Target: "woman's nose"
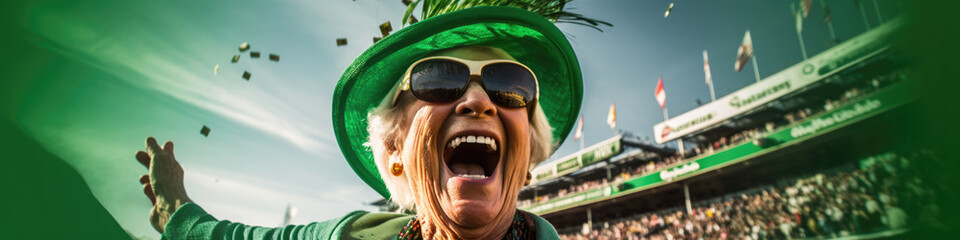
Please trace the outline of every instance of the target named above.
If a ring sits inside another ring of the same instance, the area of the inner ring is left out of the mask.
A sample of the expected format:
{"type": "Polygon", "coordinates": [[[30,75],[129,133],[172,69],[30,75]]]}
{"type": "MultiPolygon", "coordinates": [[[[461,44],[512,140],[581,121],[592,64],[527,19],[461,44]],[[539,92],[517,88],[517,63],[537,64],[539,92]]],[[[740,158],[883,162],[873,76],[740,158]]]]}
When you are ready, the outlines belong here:
{"type": "Polygon", "coordinates": [[[472,81],[464,94],[456,103],[457,105],[455,109],[456,114],[472,116],[495,116],[497,112],[496,106],[478,83],[472,81]]]}

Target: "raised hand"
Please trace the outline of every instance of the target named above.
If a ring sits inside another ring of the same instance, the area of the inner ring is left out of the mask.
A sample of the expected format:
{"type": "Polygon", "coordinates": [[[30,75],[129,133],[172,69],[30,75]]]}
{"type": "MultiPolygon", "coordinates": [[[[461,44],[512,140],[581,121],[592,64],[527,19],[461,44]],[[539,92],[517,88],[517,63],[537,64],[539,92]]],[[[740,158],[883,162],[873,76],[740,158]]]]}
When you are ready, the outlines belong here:
{"type": "Polygon", "coordinates": [[[163,233],[166,224],[172,215],[181,205],[191,201],[186,193],[183,182],[183,171],[181,167],[174,157],[173,142],[167,141],[162,148],[158,144],[157,140],[151,136],[146,139],[146,147],[145,151],[138,151],[135,158],[148,169],[148,174],[143,174],[140,178],[140,182],[143,186],[143,192],[150,199],[153,204],[150,214],[150,221],[153,226],[158,232],[163,233]]]}

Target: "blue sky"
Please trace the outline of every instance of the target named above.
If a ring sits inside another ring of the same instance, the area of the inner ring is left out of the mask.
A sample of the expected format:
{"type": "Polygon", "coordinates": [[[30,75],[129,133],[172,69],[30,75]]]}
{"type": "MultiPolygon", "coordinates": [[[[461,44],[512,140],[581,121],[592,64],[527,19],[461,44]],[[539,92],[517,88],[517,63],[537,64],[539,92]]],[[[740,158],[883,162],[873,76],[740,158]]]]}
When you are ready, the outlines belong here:
{"type": "MultiPolygon", "coordinates": [[[[330,109],[333,89],[343,70],[380,34],[377,25],[390,20],[397,30],[404,7],[399,0],[275,1],[130,1],[108,0],[93,2],[50,0],[20,4],[11,17],[23,33],[15,39],[29,43],[47,55],[25,58],[44,64],[25,66],[13,75],[30,89],[6,115],[80,172],[95,195],[126,230],[136,236],[159,237],[148,223],[149,201],[142,195],[138,177],[146,171],[132,158],[147,136],[176,141],[177,157],[186,171],[186,186],[191,197],[216,217],[257,225],[278,226],[288,203],[300,209],[293,223],[303,223],[332,218],[358,209],[375,210],[363,204],[379,197],[355,176],[341,155],[332,132],[330,109]],[[245,53],[238,64],[228,62],[241,42],[250,42],[252,50],[264,53],[262,59],[251,59],[245,53]],[[212,128],[209,138],[198,134],[203,124],[212,128]],[[280,55],[280,62],[270,62],[264,57],[271,52],[280,55]],[[336,47],[335,38],[349,38],[346,46],[336,47]],[[250,82],[240,77],[244,70],[253,73],[250,82]],[[213,67],[220,64],[219,74],[213,75],[213,67]]],[[[677,1],[669,18],[662,17],[670,1],[578,0],[569,5],[572,11],[614,23],[602,33],[586,27],[569,24],[557,25],[567,34],[582,64],[584,87],[585,142],[589,146],[614,135],[605,122],[610,102],[617,103],[619,129],[650,137],[653,125],[664,120],[653,95],[657,77],[663,77],[667,95],[667,106],[672,117],[695,107],[695,98],[707,103],[711,97],[704,82],[702,51],[708,50],[718,98],[755,82],[752,64],[737,73],[732,66],[745,31],[750,29],[762,78],[802,60],[790,5],[798,1],[677,1]]],[[[834,30],[842,41],[867,30],[862,16],[851,1],[827,1],[833,10],[834,30]]],[[[812,13],[804,22],[803,37],[810,57],[827,48],[828,33],[819,1],[814,1],[812,13]]],[[[883,20],[899,15],[901,8],[896,0],[878,0],[883,20]]],[[[567,155],[579,149],[572,135],[553,157],[567,155]]],[[[870,27],[878,24],[873,1],[863,1],[870,27]]]]}

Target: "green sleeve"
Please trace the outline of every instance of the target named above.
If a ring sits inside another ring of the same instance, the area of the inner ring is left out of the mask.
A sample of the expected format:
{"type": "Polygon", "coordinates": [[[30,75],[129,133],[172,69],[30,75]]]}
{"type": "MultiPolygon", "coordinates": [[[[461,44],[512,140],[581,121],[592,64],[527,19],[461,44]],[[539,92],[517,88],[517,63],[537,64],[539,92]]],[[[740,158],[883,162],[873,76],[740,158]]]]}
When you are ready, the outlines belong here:
{"type": "Polygon", "coordinates": [[[227,240],[238,239],[279,239],[303,240],[314,239],[340,239],[341,230],[345,225],[367,213],[364,211],[354,211],[343,217],[322,222],[316,222],[305,225],[292,225],[274,228],[250,226],[239,223],[218,220],[206,212],[199,205],[188,203],[181,206],[171,217],[165,228],[162,239],[176,240],[185,239],[191,240],[196,239],[227,240]]]}

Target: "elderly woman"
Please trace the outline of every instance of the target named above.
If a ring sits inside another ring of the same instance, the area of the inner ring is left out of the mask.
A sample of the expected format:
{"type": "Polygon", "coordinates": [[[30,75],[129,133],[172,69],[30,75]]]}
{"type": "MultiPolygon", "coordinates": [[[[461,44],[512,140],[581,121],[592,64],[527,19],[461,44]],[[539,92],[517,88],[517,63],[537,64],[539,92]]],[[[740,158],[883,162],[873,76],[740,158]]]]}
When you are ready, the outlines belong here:
{"type": "Polygon", "coordinates": [[[581,76],[576,56],[563,34],[548,19],[527,10],[509,7],[473,7],[431,17],[402,29],[377,43],[357,58],[340,79],[335,92],[333,108],[334,127],[339,145],[345,157],[358,176],[379,193],[414,215],[357,211],[336,219],[304,225],[275,228],[253,227],[215,219],[190,200],[182,184],[183,172],[173,155],[173,143],[168,141],[162,148],[154,138],[147,138],[146,151],[137,152],[136,158],[150,169],[141,179],[145,193],[154,204],[150,220],[166,239],[332,239],[558,239],[556,230],[541,217],[515,209],[518,192],[531,178],[529,170],[547,158],[571,128],[581,103],[581,76]]]}

